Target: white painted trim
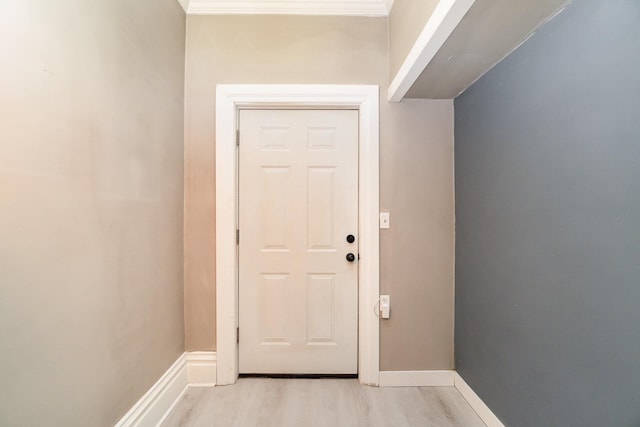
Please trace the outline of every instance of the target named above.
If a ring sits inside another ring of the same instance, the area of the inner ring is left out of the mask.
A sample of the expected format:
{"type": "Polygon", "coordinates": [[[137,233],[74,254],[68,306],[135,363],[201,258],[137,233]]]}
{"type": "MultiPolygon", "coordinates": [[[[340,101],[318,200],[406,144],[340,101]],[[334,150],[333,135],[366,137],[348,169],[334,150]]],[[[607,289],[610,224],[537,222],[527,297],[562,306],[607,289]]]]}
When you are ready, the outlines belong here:
{"type": "Polygon", "coordinates": [[[380,371],[379,383],[380,387],[418,387],[441,386],[454,386],[454,377],[455,371],[451,370],[427,370],[423,371],[380,371]]]}
{"type": "Polygon", "coordinates": [[[177,0],[178,2],[182,7],[185,12],[187,12],[189,8],[189,6],[190,0],[177,0]]]}
{"type": "Polygon", "coordinates": [[[454,384],[456,388],[471,406],[485,424],[489,427],[504,427],[504,425],[490,409],[471,388],[456,371],[455,373],[454,378],[454,384]]]}
{"type": "Polygon", "coordinates": [[[394,2],[394,0],[383,0],[384,2],[384,4],[388,14],[391,12],[394,2]]]}
{"type": "MultiPolygon", "coordinates": [[[[120,420],[114,427],[133,427],[160,426],[171,412],[189,387],[212,387],[216,385],[216,370],[217,356],[216,352],[184,352],[160,378],[120,420]]],[[[368,363],[376,362],[376,372],[369,372],[369,379],[376,377],[376,383],[364,381],[360,371],[360,381],[364,383],[384,387],[411,387],[454,386],[488,427],[506,427],[455,370],[413,371],[387,371],[377,372],[377,352],[376,357],[370,359],[368,363]]],[[[362,366],[363,361],[361,354],[359,362],[362,366]]]]}
{"type": "Polygon", "coordinates": [[[237,186],[236,182],[237,170],[235,137],[237,125],[237,109],[241,106],[337,107],[353,107],[359,109],[359,225],[360,238],[359,285],[359,340],[358,369],[360,383],[377,386],[379,379],[379,320],[372,310],[379,297],[379,87],[371,85],[218,85],[216,92],[216,307],[217,355],[217,383],[223,385],[235,383],[238,376],[238,347],[236,341],[236,328],[238,323],[237,274],[238,268],[236,250],[237,186]]]}
{"type": "Polygon", "coordinates": [[[116,425],[116,427],[123,427],[134,426],[138,427],[149,426],[155,426],[161,424],[168,415],[188,387],[186,363],[188,358],[184,352],[176,361],[127,413],[116,425]]]}
{"type": "Polygon", "coordinates": [[[190,0],[188,8],[188,14],[206,14],[210,15],[229,14],[269,14],[292,15],[331,15],[354,16],[387,16],[388,12],[383,0],[309,0],[305,1],[291,0],[252,1],[240,0],[190,0]]]}
{"type": "Polygon", "coordinates": [[[381,371],[379,374],[379,383],[380,387],[419,387],[442,386],[453,386],[457,389],[484,423],[489,427],[505,427],[504,425],[490,409],[461,377],[455,370],[428,370],[426,371],[381,371]]]}
{"type": "Polygon", "coordinates": [[[187,353],[187,375],[189,386],[194,387],[211,387],[216,385],[216,352],[211,352],[200,351],[198,352],[191,352],[187,353]]]}
{"type": "Polygon", "coordinates": [[[441,0],[438,4],[391,83],[388,92],[388,100],[392,102],[400,102],[449,37],[476,0],[441,0]]]}
{"type": "Polygon", "coordinates": [[[211,387],[215,385],[216,365],[216,352],[184,352],[176,361],[127,413],[114,427],[135,427],[158,426],[162,424],[189,387],[211,387]]]}

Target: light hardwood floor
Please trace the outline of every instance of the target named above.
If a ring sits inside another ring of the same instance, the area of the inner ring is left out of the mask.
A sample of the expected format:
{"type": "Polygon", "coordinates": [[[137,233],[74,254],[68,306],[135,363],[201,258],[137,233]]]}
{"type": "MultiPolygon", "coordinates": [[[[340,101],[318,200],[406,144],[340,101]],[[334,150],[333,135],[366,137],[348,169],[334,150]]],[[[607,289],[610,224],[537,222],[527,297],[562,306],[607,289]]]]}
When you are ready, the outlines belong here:
{"type": "Polygon", "coordinates": [[[356,379],[285,379],[241,378],[235,385],[210,388],[190,388],[164,423],[162,427],[193,426],[252,426],[295,427],[386,426],[480,427],[485,425],[454,387],[406,387],[380,388],[361,386],[356,379]]]}

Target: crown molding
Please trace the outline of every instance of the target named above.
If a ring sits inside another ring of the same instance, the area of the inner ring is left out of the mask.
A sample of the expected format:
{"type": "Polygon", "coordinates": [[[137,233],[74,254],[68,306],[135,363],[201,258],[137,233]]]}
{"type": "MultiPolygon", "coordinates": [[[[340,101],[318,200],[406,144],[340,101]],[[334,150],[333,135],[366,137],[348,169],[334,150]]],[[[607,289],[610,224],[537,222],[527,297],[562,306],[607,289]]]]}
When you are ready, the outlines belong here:
{"type": "Polygon", "coordinates": [[[180,5],[181,5],[185,12],[187,13],[190,0],[177,0],[180,5]]]}
{"type": "Polygon", "coordinates": [[[384,0],[308,0],[304,1],[296,0],[264,0],[260,1],[230,0],[179,0],[188,14],[199,15],[248,14],[313,15],[371,16],[388,16],[387,7],[384,0]]]}

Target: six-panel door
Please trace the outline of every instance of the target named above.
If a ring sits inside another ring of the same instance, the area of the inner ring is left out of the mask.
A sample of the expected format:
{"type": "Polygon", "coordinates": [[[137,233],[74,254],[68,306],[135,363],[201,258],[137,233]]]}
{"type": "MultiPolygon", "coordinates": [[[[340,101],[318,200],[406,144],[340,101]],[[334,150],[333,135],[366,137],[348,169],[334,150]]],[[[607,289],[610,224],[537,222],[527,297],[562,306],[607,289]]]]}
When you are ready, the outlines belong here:
{"type": "Polygon", "coordinates": [[[240,142],[239,149],[239,321],[240,328],[239,373],[308,374],[357,374],[358,298],[357,258],[358,250],[358,112],[354,110],[240,110],[239,115],[240,142]],[[357,237],[352,244],[347,241],[348,234],[357,237]],[[346,260],[349,253],[355,254],[353,263],[346,260]]]}

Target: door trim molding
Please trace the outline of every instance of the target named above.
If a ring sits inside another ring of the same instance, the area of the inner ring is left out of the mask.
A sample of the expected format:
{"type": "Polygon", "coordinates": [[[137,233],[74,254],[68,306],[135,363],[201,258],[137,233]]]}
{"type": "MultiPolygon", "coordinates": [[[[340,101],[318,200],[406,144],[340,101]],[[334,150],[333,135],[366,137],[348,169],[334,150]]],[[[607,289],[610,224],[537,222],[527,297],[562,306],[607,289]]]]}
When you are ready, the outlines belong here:
{"type": "Polygon", "coordinates": [[[217,385],[234,384],[238,377],[238,347],[236,341],[236,328],[238,324],[238,266],[236,240],[237,212],[237,158],[236,145],[237,111],[239,107],[285,107],[298,108],[321,107],[355,108],[359,110],[359,206],[360,260],[358,264],[359,281],[358,324],[358,377],[362,384],[379,385],[379,320],[373,311],[379,297],[379,87],[375,85],[217,85],[216,90],[216,265],[216,283],[217,385]]]}

